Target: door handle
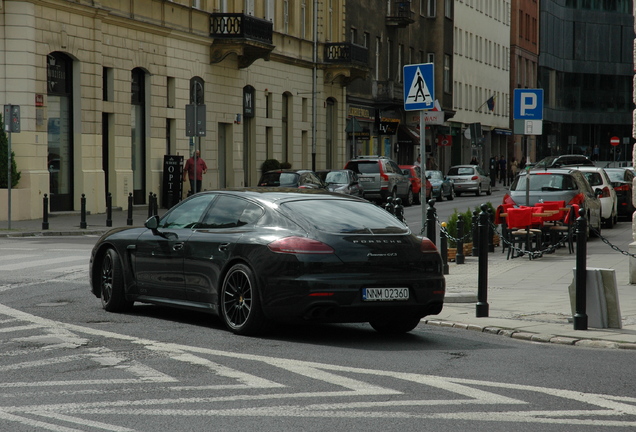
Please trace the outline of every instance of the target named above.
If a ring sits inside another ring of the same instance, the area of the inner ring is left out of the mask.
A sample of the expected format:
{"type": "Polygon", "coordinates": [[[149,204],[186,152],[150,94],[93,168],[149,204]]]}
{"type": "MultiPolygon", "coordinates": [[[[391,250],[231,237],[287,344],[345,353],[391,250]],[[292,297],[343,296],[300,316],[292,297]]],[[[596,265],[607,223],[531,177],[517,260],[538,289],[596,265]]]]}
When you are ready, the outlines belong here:
{"type": "Polygon", "coordinates": [[[173,245],[173,250],[175,251],[179,251],[183,249],[184,244],[185,243],[181,242],[173,245]]]}
{"type": "Polygon", "coordinates": [[[226,251],[228,248],[230,244],[231,243],[220,243],[218,249],[220,251],[226,251]]]}

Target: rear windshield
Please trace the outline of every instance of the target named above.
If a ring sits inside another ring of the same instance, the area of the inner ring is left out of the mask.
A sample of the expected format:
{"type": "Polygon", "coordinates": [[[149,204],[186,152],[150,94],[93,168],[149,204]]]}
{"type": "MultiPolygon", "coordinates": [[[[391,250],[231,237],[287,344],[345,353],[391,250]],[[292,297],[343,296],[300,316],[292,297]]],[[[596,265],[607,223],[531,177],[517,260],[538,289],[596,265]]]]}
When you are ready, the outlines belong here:
{"type": "Polygon", "coordinates": [[[379,174],[379,163],[376,161],[350,161],[347,165],[346,169],[350,169],[357,173],[364,174],[379,174]]]}
{"type": "Polygon", "coordinates": [[[272,172],[263,174],[259,182],[259,186],[271,186],[292,187],[296,187],[298,184],[299,174],[295,173],[289,173],[272,172]]]}
{"type": "Polygon", "coordinates": [[[293,214],[294,218],[305,222],[319,231],[331,233],[356,234],[408,234],[410,229],[385,210],[370,203],[359,201],[325,200],[315,200],[300,200],[285,203],[281,206],[293,214]]]}
{"type": "Polygon", "coordinates": [[[470,167],[451,167],[448,172],[448,175],[452,176],[461,175],[472,175],[474,172],[474,168],[470,167]]]}
{"type": "Polygon", "coordinates": [[[325,182],[330,183],[339,183],[341,184],[348,183],[348,178],[346,173],[344,172],[329,172],[326,176],[325,182]]]}
{"type": "Polygon", "coordinates": [[[606,172],[612,182],[617,182],[626,181],[625,179],[625,175],[624,171],[620,170],[606,170],[606,172]]]}
{"type": "Polygon", "coordinates": [[[596,172],[583,172],[583,174],[590,184],[592,186],[599,186],[603,185],[603,180],[600,173],[596,172]]]}
{"type": "Polygon", "coordinates": [[[427,174],[427,176],[434,180],[443,180],[443,176],[441,172],[439,171],[428,171],[427,174]]]}
{"type": "MultiPolygon", "coordinates": [[[[530,174],[530,191],[551,191],[572,190],[576,190],[577,188],[575,181],[570,175],[562,174],[541,173],[539,174],[530,174]]],[[[526,191],[526,176],[524,175],[516,178],[510,188],[511,191],[526,191]]]]}

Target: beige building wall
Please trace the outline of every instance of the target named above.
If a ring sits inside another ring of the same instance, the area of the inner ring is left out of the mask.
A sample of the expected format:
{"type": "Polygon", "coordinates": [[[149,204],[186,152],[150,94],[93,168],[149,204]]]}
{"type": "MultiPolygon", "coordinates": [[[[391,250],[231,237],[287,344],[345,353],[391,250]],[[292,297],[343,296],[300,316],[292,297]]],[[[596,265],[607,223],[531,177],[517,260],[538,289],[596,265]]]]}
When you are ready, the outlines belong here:
{"type": "MultiPolygon", "coordinates": [[[[296,21],[286,29],[292,34],[280,33],[282,1],[275,1],[274,49],[269,61],[258,59],[248,67],[239,69],[237,55],[231,54],[218,63],[210,63],[214,40],[209,37],[209,14],[220,6],[214,1],[200,1],[200,9],[189,8],[189,1],[171,3],[157,0],[114,1],[53,1],[0,1],[0,54],[4,60],[0,81],[1,103],[21,106],[22,132],[12,134],[12,145],[21,179],[14,192],[12,220],[35,219],[42,217],[43,195],[49,193],[47,118],[47,54],[58,51],[73,58],[73,136],[74,210],[80,210],[81,193],[87,197],[87,210],[93,213],[105,212],[105,175],[102,169],[102,115],[109,119],[109,180],[114,206],[126,209],[133,182],[131,139],[131,70],[141,67],[146,73],[146,191],[161,195],[164,156],[168,149],[187,158],[191,148],[185,129],[185,107],[189,102],[189,80],[196,76],[204,79],[207,132],[201,140],[202,157],[210,168],[203,181],[203,189],[244,185],[243,158],[249,158],[249,178],[257,182],[262,162],[271,156],[283,162],[281,106],[284,92],[288,94],[290,102],[290,162],[293,168],[312,168],[313,55],[312,30],[305,28],[306,38],[298,36],[302,26],[296,21]],[[243,153],[243,89],[247,84],[255,87],[256,103],[253,137],[255,141],[253,155],[243,153]],[[219,162],[219,130],[226,132],[226,158],[219,162]],[[110,88],[107,100],[103,100],[103,78],[105,70],[110,88]],[[171,139],[166,137],[171,124],[171,139]]],[[[337,110],[337,159],[342,166],[345,162],[345,88],[337,82],[325,82],[325,70],[317,67],[316,105],[316,169],[325,168],[326,100],[333,97],[337,110]]],[[[330,24],[331,32],[341,37],[342,28],[330,24]]],[[[292,19],[299,20],[302,12],[295,8],[292,19]]],[[[0,220],[7,220],[6,211],[0,211],[0,220]]]]}

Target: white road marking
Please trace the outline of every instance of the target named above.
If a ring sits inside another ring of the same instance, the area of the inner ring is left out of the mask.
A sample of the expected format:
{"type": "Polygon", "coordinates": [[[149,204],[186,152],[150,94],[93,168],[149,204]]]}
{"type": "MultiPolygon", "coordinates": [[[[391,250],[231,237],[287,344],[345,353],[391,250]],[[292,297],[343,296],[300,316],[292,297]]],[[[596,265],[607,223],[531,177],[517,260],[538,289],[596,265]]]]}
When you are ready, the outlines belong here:
{"type": "MultiPolygon", "coordinates": [[[[69,256],[54,258],[33,260],[29,262],[22,262],[10,264],[0,265],[0,271],[8,271],[23,270],[29,268],[42,267],[50,265],[74,262],[82,260],[86,260],[86,256],[82,255],[83,256],[69,256]]],[[[33,256],[28,256],[29,258],[33,258],[33,256]]]]}
{"type": "MultiPolygon", "coordinates": [[[[359,368],[225,351],[157,341],[48,320],[0,305],[0,313],[31,324],[35,328],[41,328],[57,339],[78,339],[78,334],[126,341],[152,351],[165,353],[168,359],[207,367],[217,375],[236,380],[234,389],[283,388],[284,385],[229,368],[209,359],[209,357],[258,362],[295,374],[323,382],[344,389],[339,391],[295,392],[264,394],[238,394],[222,396],[165,398],[54,404],[0,407],[0,419],[7,419],[13,413],[27,413],[45,416],[84,415],[99,415],[198,416],[339,418],[426,419],[470,420],[488,422],[594,426],[598,429],[605,427],[636,427],[636,398],[623,397],[524,385],[359,368]],[[392,395],[399,396],[402,392],[367,382],[375,377],[390,378],[415,383],[456,395],[452,398],[403,400],[395,397],[390,400],[377,401],[369,400],[343,402],[341,398],[349,398],[392,395]],[[531,392],[576,402],[590,409],[562,410],[513,410],[513,406],[530,406],[530,402],[499,394],[496,390],[505,390],[506,394],[531,392]],[[238,409],[178,409],[179,405],[203,404],[209,405],[234,401],[297,401],[302,400],[321,400],[319,404],[246,407],[238,409]],[[494,405],[505,412],[468,412],[464,411],[435,413],[416,411],[398,411],[399,407],[444,406],[485,406],[494,405]],[[332,397],[333,403],[321,402],[332,397]],[[603,419],[590,417],[613,417],[603,419]]],[[[89,352],[94,360],[105,366],[132,373],[133,379],[79,380],[80,385],[120,384],[124,382],[176,382],[175,378],[168,377],[155,370],[127,360],[132,367],[120,369],[122,359],[105,349],[96,349],[89,352]]],[[[176,386],[176,389],[192,391],[231,388],[227,385],[217,386],[176,386]]],[[[25,367],[25,363],[9,366],[18,369],[25,367]]],[[[76,382],[66,380],[65,385],[75,386],[76,382]]],[[[64,361],[77,356],[66,356],[57,361],[64,361]]],[[[32,385],[46,387],[46,381],[32,385]]],[[[29,362],[28,366],[36,367],[38,362],[29,362]]],[[[3,387],[12,383],[0,383],[3,387]]]]}

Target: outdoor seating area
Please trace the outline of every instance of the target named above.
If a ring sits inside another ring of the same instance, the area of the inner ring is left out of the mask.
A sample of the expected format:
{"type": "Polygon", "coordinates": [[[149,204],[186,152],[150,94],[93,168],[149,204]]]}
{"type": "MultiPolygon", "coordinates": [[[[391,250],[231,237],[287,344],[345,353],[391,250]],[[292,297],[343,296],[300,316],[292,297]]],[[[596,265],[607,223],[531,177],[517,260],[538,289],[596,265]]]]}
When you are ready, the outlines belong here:
{"type": "Polygon", "coordinates": [[[574,224],[579,207],[578,205],[566,206],[564,201],[547,201],[531,206],[515,206],[511,204],[503,204],[497,207],[495,214],[495,223],[501,226],[503,240],[502,245],[502,253],[507,253],[507,259],[516,258],[527,254],[530,259],[540,257],[545,253],[552,253],[557,248],[567,245],[569,253],[574,253],[573,243],[575,235],[574,224]]]}

